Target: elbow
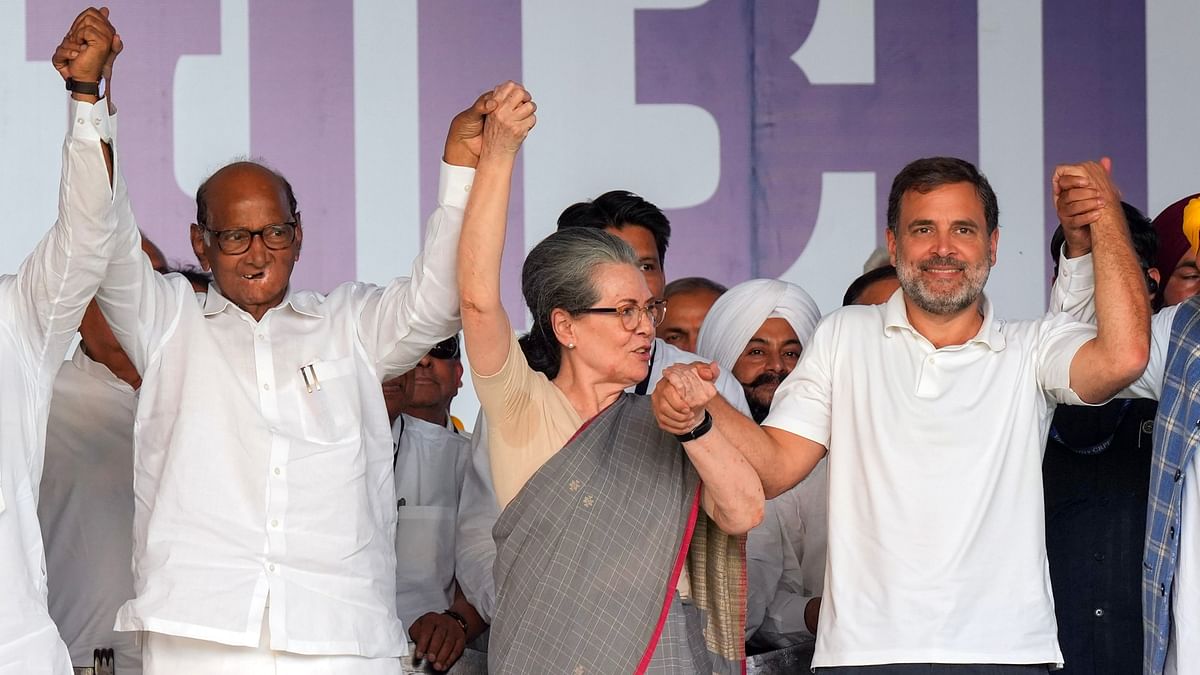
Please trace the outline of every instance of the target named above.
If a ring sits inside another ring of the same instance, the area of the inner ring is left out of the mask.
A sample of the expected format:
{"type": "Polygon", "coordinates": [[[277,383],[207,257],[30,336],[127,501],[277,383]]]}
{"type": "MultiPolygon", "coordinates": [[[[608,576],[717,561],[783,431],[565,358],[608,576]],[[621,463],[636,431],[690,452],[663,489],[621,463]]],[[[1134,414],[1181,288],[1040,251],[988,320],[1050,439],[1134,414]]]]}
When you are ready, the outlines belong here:
{"type": "Polygon", "coordinates": [[[496,311],[499,307],[499,299],[495,298],[486,300],[475,295],[465,293],[460,295],[460,311],[465,322],[472,316],[481,316],[496,311]]]}
{"type": "Polygon", "coordinates": [[[763,490],[765,499],[774,499],[788,490],[792,486],[790,486],[763,478],[763,490]]]}
{"type": "Polygon", "coordinates": [[[1121,382],[1121,389],[1129,385],[1142,375],[1149,363],[1149,345],[1143,342],[1124,351],[1115,367],[1118,369],[1118,378],[1121,382]]]}
{"type": "Polygon", "coordinates": [[[745,534],[762,522],[764,514],[764,502],[760,492],[757,500],[749,499],[737,509],[729,511],[722,510],[719,517],[714,519],[721,530],[727,534],[735,536],[745,534]]]}

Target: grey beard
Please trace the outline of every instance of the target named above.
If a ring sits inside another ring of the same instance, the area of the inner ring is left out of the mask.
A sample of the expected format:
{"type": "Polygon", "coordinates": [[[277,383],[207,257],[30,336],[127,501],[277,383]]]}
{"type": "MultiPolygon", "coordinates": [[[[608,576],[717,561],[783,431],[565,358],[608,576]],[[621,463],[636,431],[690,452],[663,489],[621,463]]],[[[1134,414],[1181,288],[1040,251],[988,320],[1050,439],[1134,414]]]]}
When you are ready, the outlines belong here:
{"type": "Polygon", "coordinates": [[[952,259],[934,258],[914,264],[898,257],[897,274],[899,282],[906,296],[924,311],[937,315],[952,315],[965,309],[975,302],[982,292],[990,273],[991,257],[990,252],[986,264],[974,267],[963,266],[965,282],[959,289],[948,295],[940,295],[930,291],[920,277],[920,264],[947,264],[947,262],[957,262],[952,259]]]}

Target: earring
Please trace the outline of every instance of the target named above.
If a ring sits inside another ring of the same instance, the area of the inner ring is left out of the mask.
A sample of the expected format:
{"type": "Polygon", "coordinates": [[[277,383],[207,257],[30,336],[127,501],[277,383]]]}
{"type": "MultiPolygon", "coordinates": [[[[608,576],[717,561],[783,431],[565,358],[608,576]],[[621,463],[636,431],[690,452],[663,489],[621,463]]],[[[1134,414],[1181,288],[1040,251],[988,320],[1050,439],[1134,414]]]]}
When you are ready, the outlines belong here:
{"type": "Polygon", "coordinates": [[[575,348],[575,344],[572,342],[570,343],[568,343],[567,347],[569,350],[573,350],[575,348]]]}

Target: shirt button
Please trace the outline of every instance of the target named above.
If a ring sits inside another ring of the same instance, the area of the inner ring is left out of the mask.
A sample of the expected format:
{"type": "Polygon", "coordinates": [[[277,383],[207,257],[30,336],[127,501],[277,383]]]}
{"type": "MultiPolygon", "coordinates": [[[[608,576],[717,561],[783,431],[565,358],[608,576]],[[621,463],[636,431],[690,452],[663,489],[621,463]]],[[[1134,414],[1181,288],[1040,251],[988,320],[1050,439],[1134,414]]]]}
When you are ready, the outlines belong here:
{"type": "Polygon", "coordinates": [[[279,522],[276,518],[271,521],[271,527],[276,528],[279,526],[279,522]]]}
{"type": "Polygon", "coordinates": [[[1175,528],[1176,527],[1172,526],[1169,528],[1168,537],[1171,539],[1173,539],[1175,535],[1175,528]]]}
{"type": "Polygon", "coordinates": [[[472,185],[471,184],[467,184],[463,186],[464,192],[469,192],[471,189],[472,185]]]}
{"type": "Polygon", "coordinates": [[[269,383],[264,383],[263,385],[263,389],[268,391],[270,390],[270,386],[269,383]]]}
{"type": "Polygon", "coordinates": [[[1182,471],[1179,469],[1177,469],[1174,475],[1174,481],[1177,482],[1181,480],[1182,476],[1182,471]]]}
{"type": "Polygon", "coordinates": [[[281,470],[279,467],[275,467],[273,470],[274,475],[278,476],[281,475],[281,470]]]}
{"type": "Polygon", "coordinates": [[[268,565],[268,570],[271,572],[276,572],[276,567],[274,563],[268,565]]]}
{"type": "Polygon", "coordinates": [[[1165,584],[1160,584],[1160,595],[1165,596],[1166,591],[1165,584]]]}
{"type": "Polygon", "coordinates": [[[1104,615],[1104,610],[1100,608],[1097,608],[1094,612],[1095,616],[1098,617],[1103,617],[1104,615]]]}
{"type": "Polygon", "coordinates": [[[85,121],[82,117],[77,119],[77,123],[80,125],[86,124],[85,123],[85,121]]]}
{"type": "Polygon", "coordinates": [[[267,340],[265,335],[260,333],[256,336],[259,341],[263,341],[267,340]]]}
{"type": "Polygon", "coordinates": [[[1105,558],[1105,554],[1098,552],[1094,554],[1094,559],[1097,561],[1103,561],[1105,558]]]}

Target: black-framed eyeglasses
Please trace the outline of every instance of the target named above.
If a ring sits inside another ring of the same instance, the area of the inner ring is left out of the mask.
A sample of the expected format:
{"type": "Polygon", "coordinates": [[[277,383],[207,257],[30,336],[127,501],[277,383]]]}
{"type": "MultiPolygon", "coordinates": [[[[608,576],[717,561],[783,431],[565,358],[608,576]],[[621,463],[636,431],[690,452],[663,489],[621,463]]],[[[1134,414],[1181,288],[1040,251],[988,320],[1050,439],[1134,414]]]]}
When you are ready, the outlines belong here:
{"type": "Polygon", "coordinates": [[[429,357],[443,360],[460,359],[460,347],[457,335],[446,339],[438,343],[431,348],[428,353],[429,357]]]}
{"type": "Polygon", "coordinates": [[[268,225],[260,230],[254,231],[242,228],[219,230],[210,229],[206,226],[201,226],[205,233],[206,243],[210,234],[215,236],[218,246],[222,253],[229,255],[235,255],[243,253],[249,249],[255,236],[261,237],[263,243],[268,249],[277,250],[286,248],[294,242],[297,225],[297,221],[289,221],[284,223],[268,225]]]}
{"type": "Polygon", "coordinates": [[[643,314],[650,322],[652,328],[658,326],[664,320],[667,304],[666,300],[656,300],[644,306],[633,304],[622,305],[617,307],[596,307],[580,310],[580,313],[609,314],[617,316],[626,330],[633,331],[637,329],[640,324],[643,314]]]}

